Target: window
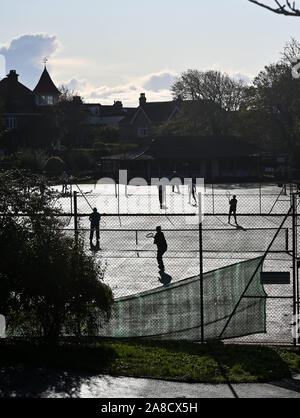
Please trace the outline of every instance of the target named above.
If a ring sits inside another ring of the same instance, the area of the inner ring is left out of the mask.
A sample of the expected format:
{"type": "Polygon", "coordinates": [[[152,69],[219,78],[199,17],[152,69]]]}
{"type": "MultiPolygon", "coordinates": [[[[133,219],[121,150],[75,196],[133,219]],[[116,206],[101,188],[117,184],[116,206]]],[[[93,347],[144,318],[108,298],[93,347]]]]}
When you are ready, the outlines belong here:
{"type": "Polygon", "coordinates": [[[54,97],[50,95],[40,95],[39,98],[38,104],[41,105],[53,105],[54,103],[54,97]]]}
{"type": "Polygon", "coordinates": [[[145,126],[141,127],[139,127],[138,130],[138,136],[140,137],[144,137],[148,136],[148,128],[145,126]]]}
{"type": "Polygon", "coordinates": [[[8,117],[7,121],[8,129],[14,129],[18,126],[17,125],[16,117],[11,116],[9,117],[8,117]]]}

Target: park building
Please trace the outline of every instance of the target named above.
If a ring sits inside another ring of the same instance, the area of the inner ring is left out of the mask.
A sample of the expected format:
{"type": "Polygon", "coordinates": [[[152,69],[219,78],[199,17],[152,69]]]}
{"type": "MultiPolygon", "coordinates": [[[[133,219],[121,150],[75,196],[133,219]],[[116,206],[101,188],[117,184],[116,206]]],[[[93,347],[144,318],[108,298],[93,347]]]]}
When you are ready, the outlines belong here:
{"type": "Polygon", "coordinates": [[[149,180],[153,178],[171,177],[175,174],[182,179],[187,178],[205,178],[208,182],[233,181],[257,181],[269,175],[269,180],[279,179],[285,176],[285,159],[268,153],[262,149],[237,137],[229,135],[211,135],[207,136],[165,136],[153,138],[149,144],[134,151],[121,154],[103,157],[99,165],[99,176],[116,177],[119,170],[127,170],[129,179],[140,177],[149,180]]]}

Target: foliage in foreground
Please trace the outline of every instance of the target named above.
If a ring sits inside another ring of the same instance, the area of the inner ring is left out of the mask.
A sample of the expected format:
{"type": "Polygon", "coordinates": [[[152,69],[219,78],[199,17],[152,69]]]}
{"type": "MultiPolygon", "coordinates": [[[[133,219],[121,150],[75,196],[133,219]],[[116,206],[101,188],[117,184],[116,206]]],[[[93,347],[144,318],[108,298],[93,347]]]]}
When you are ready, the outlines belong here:
{"type": "Polygon", "coordinates": [[[113,299],[111,289],[103,283],[104,270],[102,266],[97,264],[94,258],[86,254],[80,237],[77,242],[63,234],[63,224],[58,218],[59,210],[55,207],[52,192],[43,178],[20,171],[0,172],[0,247],[1,251],[0,268],[0,312],[6,317],[9,334],[29,336],[41,336],[48,342],[55,343],[63,332],[77,335],[86,334],[93,335],[102,322],[109,320],[113,299]]]}

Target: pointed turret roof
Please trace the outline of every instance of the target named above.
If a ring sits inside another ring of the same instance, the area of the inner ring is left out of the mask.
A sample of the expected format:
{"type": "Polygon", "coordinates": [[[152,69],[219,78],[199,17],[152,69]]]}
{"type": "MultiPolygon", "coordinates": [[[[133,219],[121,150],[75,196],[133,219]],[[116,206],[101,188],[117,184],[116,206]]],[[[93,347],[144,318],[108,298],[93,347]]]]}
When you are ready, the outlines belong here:
{"type": "Polygon", "coordinates": [[[47,70],[46,65],[37,85],[33,91],[36,94],[52,94],[57,95],[61,94],[53,82],[47,70]]]}

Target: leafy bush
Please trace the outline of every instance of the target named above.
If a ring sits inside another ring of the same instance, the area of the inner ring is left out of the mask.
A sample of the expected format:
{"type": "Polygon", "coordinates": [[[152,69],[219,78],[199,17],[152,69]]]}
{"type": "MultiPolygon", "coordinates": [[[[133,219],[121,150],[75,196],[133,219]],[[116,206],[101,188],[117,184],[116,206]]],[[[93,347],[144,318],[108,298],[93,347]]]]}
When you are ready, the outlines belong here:
{"type": "Polygon", "coordinates": [[[72,335],[95,334],[100,322],[109,320],[113,299],[111,289],[103,283],[105,269],[90,256],[85,253],[82,241],[66,237],[63,232],[63,224],[56,215],[60,212],[53,206],[53,194],[44,179],[21,171],[15,172],[0,172],[0,214],[0,245],[1,250],[0,269],[0,298],[1,314],[5,315],[9,334],[29,336],[42,336],[47,342],[56,343],[59,337],[68,329],[72,335]],[[29,216],[20,218],[11,216],[17,212],[26,212],[29,216]]]}
{"type": "Polygon", "coordinates": [[[120,136],[120,132],[118,128],[111,126],[103,126],[100,131],[100,135],[102,140],[106,142],[115,142],[119,140],[120,136]]]}
{"type": "Polygon", "coordinates": [[[96,163],[97,158],[97,154],[94,150],[90,149],[73,149],[63,154],[66,161],[67,161],[68,165],[73,172],[76,172],[93,169],[96,163]]]}
{"type": "Polygon", "coordinates": [[[59,157],[57,156],[53,157],[50,157],[47,161],[45,165],[45,169],[48,174],[54,175],[58,175],[62,173],[65,170],[66,166],[65,162],[59,157]]]}
{"type": "Polygon", "coordinates": [[[45,167],[48,157],[47,153],[45,151],[41,150],[35,150],[28,148],[21,150],[17,155],[17,164],[18,168],[31,170],[36,173],[39,173],[43,171],[45,167]]]}

